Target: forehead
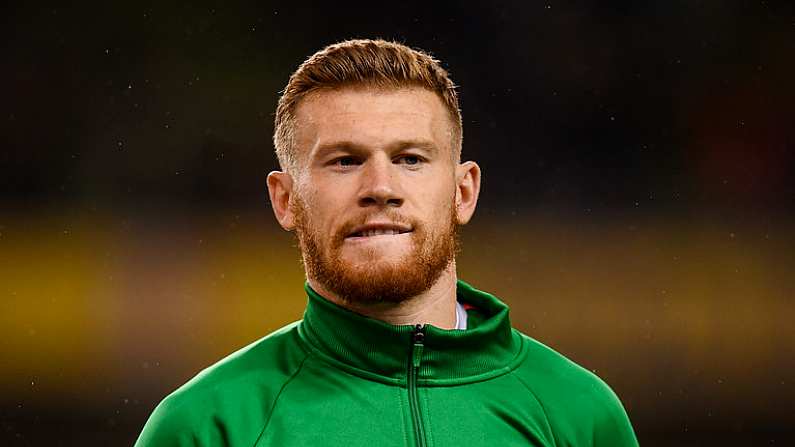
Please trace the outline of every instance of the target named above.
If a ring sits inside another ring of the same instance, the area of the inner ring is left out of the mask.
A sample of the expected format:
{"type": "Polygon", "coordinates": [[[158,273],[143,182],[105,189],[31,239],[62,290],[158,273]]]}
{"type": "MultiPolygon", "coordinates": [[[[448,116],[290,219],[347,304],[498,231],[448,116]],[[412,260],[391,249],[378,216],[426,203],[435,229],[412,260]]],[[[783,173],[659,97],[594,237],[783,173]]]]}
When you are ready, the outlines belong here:
{"type": "Polygon", "coordinates": [[[438,148],[449,150],[452,126],[446,109],[441,99],[433,92],[420,88],[383,89],[363,87],[349,87],[340,89],[315,91],[303,99],[296,109],[295,141],[299,159],[311,154],[313,148],[336,140],[347,141],[375,149],[386,146],[391,142],[403,140],[429,140],[434,142],[438,148]]]}

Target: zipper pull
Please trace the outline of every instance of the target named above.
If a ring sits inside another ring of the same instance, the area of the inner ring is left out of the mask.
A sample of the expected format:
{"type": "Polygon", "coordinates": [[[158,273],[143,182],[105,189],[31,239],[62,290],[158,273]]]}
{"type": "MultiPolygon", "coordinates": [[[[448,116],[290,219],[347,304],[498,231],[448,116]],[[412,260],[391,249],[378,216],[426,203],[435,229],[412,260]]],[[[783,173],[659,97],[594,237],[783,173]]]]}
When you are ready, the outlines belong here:
{"type": "Polygon", "coordinates": [[[420,366],[421,358],[424,347],[424,324],[416,324],[412,336],[413,343],[412,358],[412,363],[414,368],[418,368],[420,366]]]}

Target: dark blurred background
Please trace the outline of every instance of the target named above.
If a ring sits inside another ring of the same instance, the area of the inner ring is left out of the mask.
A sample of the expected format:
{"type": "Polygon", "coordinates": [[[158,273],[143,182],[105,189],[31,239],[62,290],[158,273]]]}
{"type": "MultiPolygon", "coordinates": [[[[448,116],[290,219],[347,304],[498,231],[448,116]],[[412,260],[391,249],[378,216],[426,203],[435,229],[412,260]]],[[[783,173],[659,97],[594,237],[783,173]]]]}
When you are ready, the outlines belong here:
{"type": "Polygon", "coordinates": [[[483,193],[475,220],[464,230],[460,277],[507,300],[516,326],[602,376],[622,398],[643,446],[795,445],[795,424],[795,162],[795,6],[790,2],[745,1],[587,2],[338,3],[258,2],[250,5],[107,3],[74,7],[27,4],[3,8],[0,89],[0,445],[131,445],[153,407],[163,396],[218,358],[301,316],[305,303],[299,254],[292,237],[277,227],[266,199],[265,175],[278,167],[270,140],[276,100],[290,73],[313,51],[347,37],[383,37],[427,50],[443,61],[460,89],[464,120],[464,158],[478,160],[484,171],[483,193]]]}

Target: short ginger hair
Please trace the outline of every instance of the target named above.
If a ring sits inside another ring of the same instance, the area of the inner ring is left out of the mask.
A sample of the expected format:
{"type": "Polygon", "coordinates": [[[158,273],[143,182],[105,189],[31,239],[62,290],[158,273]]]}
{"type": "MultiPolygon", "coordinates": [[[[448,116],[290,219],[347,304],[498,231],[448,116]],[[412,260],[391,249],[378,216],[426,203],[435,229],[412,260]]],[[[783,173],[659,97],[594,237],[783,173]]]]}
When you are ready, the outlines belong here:
{"type": "Polygon", "coordinates": [[[414,49],[402,44],[383,40],[355,39],[332,44],[315,53],[302,63],[291,76],[279,100],[275,117],[273,141],[280,166],[284,170],[291,171],[297,167],[298,157],[294,142],[297,107],[301,100],[313,92],[350,87],[367,87],[381,89],[398,89],[412,87],[419,87],[435,93],[441,100],[448,112],[451,124],[451,147],[455,161],[460,159],[462,140],[462,120],[456,88],[445,69],[441,67],[440,62],[424,51],[414,49]]]}

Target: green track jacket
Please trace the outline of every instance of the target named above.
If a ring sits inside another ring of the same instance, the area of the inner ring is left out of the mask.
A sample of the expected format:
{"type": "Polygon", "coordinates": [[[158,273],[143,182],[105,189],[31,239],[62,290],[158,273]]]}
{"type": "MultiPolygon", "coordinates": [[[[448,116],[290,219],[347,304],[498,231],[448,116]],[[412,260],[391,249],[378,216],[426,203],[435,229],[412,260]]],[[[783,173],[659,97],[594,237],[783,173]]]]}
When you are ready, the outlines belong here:
{"type": "Polygon", "coordinates": [[[320,446],[371,447],[590,446],[611,447],[638,446],[632,427],[618,398],[602,380],[544,345],[511,328],[507,306],[493,296],[459,281],[457,288],[458,300],[468,308],[468,330],[445,330],[430,326],[395,326],[356,314],[328,301],[306,286],[309,299],[303,320],[284,327],[211,366],[160,402],[148,421],[135,447],[196,446],[320,446]]]}

